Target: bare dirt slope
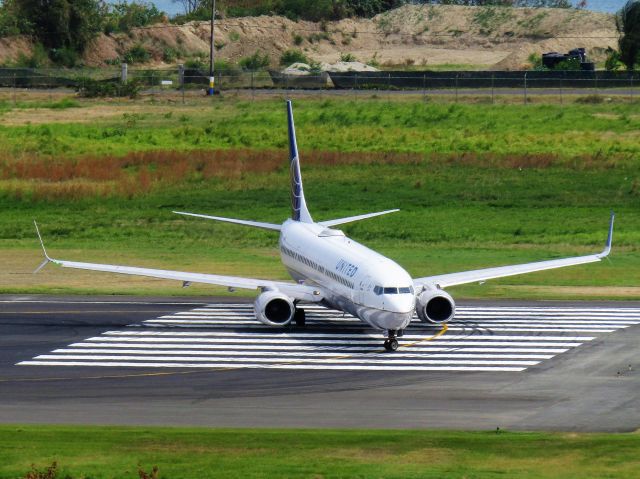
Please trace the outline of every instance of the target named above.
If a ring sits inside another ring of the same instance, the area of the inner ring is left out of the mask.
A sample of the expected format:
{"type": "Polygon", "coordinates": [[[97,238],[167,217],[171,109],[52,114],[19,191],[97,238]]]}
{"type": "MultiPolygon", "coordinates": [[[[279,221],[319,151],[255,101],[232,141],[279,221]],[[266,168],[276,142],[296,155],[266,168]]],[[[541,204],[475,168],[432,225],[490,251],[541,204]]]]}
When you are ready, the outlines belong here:
{"type": "MultiPolygon", "coordinates": [[[[363,62],[374,60],[384,66],[399,65],[413,65],[431,67],[453,65],[482,69],[526,69],[529,54],[550,51],[564,52],[576,47],[586,47],[594,60],[602,61],[606,47],[616,45],[616,32],[613,15],[570,9],[537,9],[517,8],[408,5],[368,19],[346,19],[338,22],[316,23],[303,21],[295,22],[283,17],[267,16],[221,19],[216,27],[217,58],[235,62],[258,51],[269,55],[272,66],[276,66],[283,52],[292,48],[302,49],[311,59],[331,63],[337,61],[342,53],[350,53],[363,62]]],[[[136,29],[129,34],[101,35],[87,50],[85,60],[88,65],[98,66],[123,56],[132,46],[143,45],[152,55],[154,65],[182,61],[200,55],[204,58],[208,57],[209,27],[208,22],[192,22],[181,26],[161,25],[136,29]],[[167,51],[176,51],[178,58],[167,58],[167,51]]]]}

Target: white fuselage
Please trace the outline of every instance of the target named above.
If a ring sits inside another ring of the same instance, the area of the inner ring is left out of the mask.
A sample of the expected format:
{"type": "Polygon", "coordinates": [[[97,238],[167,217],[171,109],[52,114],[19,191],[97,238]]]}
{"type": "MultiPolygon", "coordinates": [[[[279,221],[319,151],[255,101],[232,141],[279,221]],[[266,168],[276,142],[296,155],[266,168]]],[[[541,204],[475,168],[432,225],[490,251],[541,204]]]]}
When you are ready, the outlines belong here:
{"type": "Polygon", "coordinates": [[[320,286],[325,294],[324,302],[328,306],[350,313],[375,328],[386,330],[400,330],[406,328],[413,316],[416,302],[412,278],[403,268],[393,261],[347,237],[340,231],[324,227],[318,224],[288,220],[282,225],[280,237],[280,251],[283,263],[295,280],[308,284],[320,286]]]}

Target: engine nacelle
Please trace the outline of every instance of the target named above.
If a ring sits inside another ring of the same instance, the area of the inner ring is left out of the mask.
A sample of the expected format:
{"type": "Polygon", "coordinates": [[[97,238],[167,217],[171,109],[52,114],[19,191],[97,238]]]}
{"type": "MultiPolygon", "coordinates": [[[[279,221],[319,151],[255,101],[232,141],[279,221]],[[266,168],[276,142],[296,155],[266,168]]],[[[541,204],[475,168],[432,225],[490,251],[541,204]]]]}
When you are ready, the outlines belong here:
{"type": "Polygon", "coordinates": [[[440,289],[425,289],[418,297],[416,303],[416,311],[420,320],[426,323],[439,324],[445,323],[454,317],[455,311],[455,303],[452,297],[446,292],[440,289]]]}
{"type": "Polygon", "coordinates": [[[260,294],[256,299],[254,303],[254,308],[257,319],[265,325],[273,327],[280,327],[288,325],[294,317],[296,308],[291,299],[287,296],[277,291],[267,291],[260,294]]]}

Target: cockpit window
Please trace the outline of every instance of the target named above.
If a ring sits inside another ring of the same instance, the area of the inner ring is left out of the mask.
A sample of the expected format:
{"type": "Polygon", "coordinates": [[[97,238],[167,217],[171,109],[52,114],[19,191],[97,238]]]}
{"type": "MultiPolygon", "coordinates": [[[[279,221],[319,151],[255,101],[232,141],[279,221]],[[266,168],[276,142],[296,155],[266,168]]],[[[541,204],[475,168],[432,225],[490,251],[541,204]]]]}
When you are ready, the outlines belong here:
{"type": "Polygon", "coordinates": [[[380,295],[385,294],[385,295],[398,294],[414,294],[413,286],[405,287],[382,287],[376,285],[373,290],[376,295],[380,295]]]}

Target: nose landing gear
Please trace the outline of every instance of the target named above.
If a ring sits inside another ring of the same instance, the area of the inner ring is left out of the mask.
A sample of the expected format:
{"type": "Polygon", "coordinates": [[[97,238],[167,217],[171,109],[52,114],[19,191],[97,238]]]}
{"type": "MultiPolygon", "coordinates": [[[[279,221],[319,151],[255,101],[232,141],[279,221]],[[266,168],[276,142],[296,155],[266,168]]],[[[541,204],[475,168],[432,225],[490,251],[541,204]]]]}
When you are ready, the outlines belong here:
{"type": "MultiPolygon", "coordinates": [[[[397,350],[399,345],[396,336],[397,331],[395,330],[389,330],[388,333],[388,337],[384,342],[384,348],[388,351],[395,351],[397,350]]],[[[402,332],[400,332],[400,337],[402,334],[402,332]]]]}

